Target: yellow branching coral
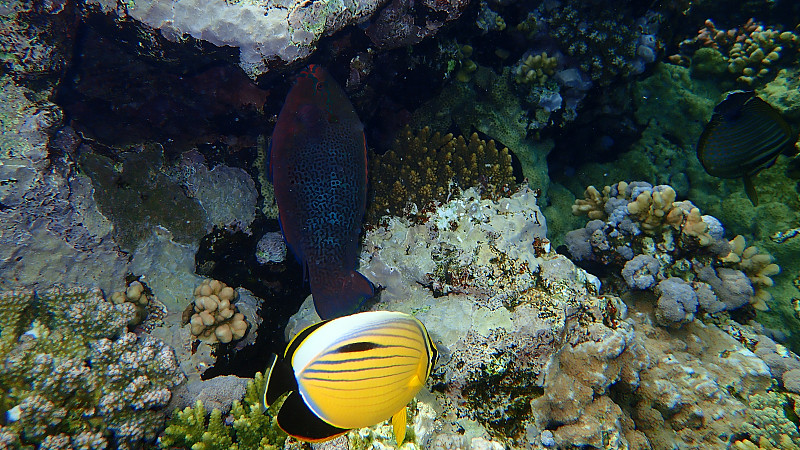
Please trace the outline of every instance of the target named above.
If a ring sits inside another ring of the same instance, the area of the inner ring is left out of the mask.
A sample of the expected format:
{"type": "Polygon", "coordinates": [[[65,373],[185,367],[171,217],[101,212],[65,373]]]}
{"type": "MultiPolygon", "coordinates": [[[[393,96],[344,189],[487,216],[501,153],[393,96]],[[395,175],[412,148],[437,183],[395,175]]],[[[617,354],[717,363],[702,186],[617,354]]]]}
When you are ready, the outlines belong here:
{"type": "Polygon", "coordinates": [[[773,284],[771,277],[780,273],[780,267],[774,263],[771,255],[766,253],[761,253],[757,247],[753,246],[745,247],[746,244],[743,236],[737,235],[733,240],[729,241],[731,248],[731,252],[721,260],[746,273],[754,288],[755,292],[754,298],[751,302],[756,309],[764,311],[769,309],[766,302],[771,300],[772,296],[766,290],[767,287],[771,287],[773,284]]]}
{"type": "Polygon", "coordinates": [[[587,215],[591,220],[602,219],[606,219],[606,214],[604,210],[604,206],[609,197],[610,187],[606,186],[602,193],[593,186],[589,185],[584,192],[585,199],[577,199],[572,206],[572,211],[573,215],[587,215]]]}
{"type": "Polygon", "coordinates": [[[545,51],[540,54],[529,54],[521,60],[519,65],[514,69],[515,81],[521,84],[530,84],[543,85],[549,78],[554,75],[558,64],[558,59],[554,56],[548,56],[545,51]]]}
{"type": "Polygon", "coordinates": [[[781,31],[755,24],[751,19],[752,30],[741,41],[734,43],[729,52],[730,61],[728,65],[728,71],[738,76],[737,80],[751,86],[758,77],[763,77],[770,73],[773,65],[785,54],[794,54],[794,50],[800,41],[797,35],[789,31],[781,31]]]}
{"type": "Polygon", "coordinates": [[[483,141],[475,132],[467,140],[462,136],[455,137],[451,134],[432,133],[428,126],[415,134],[407,127],[395,141],[393,148],[384,155],[371,155],[369,172],[372,201],[367,212],[367,222],[374,223],[384,215],[406,216],[418,219],[424,218],[425,209],[434,202],[444,202],[464,189],[477,186],[481,187],[486,197],[496,197],[513,192],[515,186],[511,154],[507,148],[498,149],[493,140],[483,141]]]}

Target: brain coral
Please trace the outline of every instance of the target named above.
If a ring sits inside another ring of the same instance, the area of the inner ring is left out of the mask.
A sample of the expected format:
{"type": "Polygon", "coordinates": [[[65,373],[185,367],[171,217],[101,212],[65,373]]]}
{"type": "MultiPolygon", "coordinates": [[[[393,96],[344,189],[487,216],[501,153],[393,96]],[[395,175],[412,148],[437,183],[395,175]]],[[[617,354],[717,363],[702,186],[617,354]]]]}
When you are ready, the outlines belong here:
{"type": "Polygon", "coordinates": [[[492,198],[511,193],[516,185],[513,174],[511,154],[507,148],[498,149],[493,140],[484,141],[474,132],[467,140],[462,136],[455,137],[451,134],[432,133],[427,126],[415,134],[407,127],[395,141],[392,149],[383,155],[373,155],[370,161],[369,173],[372,198],[367,215],[367,223],[374,223],[383,215],[408,216],[419,220],[425,216],[425,209],[433,202],[443,203],[464,189],[477,186],[484,188],[483,195],[492,198]]]}

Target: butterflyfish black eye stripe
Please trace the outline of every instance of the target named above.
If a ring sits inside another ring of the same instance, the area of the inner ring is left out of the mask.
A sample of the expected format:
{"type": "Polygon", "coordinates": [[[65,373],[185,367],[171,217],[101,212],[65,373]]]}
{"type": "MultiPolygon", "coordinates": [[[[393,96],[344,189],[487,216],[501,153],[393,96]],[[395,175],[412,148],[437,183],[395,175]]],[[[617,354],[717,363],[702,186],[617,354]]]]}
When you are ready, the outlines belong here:
{"type": "Polygon", "coordinates": [[[342,317],[307,327],[291,340],[282,358],[274,359],[269,369],[265,398],[271,401],[286,392],[290,392],[278,415],[278,424],[288,433],[302,440],[315,442],[329,439],[350,429],[373,425],[391,417],[400,444],[405,428],[405,407],[424,384],[433,369],[438,353],[435,346],[423,324],[408,314],[386,311],[374,311],[342,317]],[[283,410],[292,407],[292,413],[283,410]]]}

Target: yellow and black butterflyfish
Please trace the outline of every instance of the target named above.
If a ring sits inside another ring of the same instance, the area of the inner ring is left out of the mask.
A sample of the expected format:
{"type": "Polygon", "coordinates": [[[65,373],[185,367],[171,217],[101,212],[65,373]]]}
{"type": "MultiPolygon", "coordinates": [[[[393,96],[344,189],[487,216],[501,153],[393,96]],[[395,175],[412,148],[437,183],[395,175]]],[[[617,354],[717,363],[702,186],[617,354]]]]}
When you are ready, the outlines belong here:
{"type": "Polygon", "coordinates": [[[288,434],[304,441],[319,442],[331,439],[350,430],[374,425],[392,417],[397,444],[401,445],[405,437],[406,421],[406,406],[415,396],[427,380],[437,359],[438,352],[424,325],[418,320],[406,313],[387,311],[372,311],[342,317],[318,323],[304,329],[290,341],[282,358],[274,355],[267,369],[267,379],[263,403],[267,407],[289,392],[277,415],[278,425],[288,434]]]}

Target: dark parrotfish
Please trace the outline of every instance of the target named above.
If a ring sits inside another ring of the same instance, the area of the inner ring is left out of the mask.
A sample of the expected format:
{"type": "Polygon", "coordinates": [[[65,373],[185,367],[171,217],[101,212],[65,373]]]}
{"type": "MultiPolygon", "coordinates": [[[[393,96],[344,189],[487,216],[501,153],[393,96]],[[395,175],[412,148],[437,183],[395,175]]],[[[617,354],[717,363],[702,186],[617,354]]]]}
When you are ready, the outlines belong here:
{"type": "Polygon", "coordinates": [[[719,104],[715,107],[713,116],[701,135],[697,145],[697,156],[706,171],[711,175],[723,178],[743,178],[747,195],[754,205],[758,204],[757,195],[751,178],[760,171],[773,165],[780,153],[793,154],[796,136],[791,127],[773,107],[755,95],[753,91],[733,91],[719,104]]]}
{"type": "Polygon", "coordinates": [[[351,103],[341,88],[320,65],[310,65],[300,73],[283,106],[272,136],[269,169],[279,210],[279,219],[288,246],[306,268],[316,309],[322,319],[331,319],[356,312],[365,301],[373,296],[373,285],[361,274],[355,270],[359,251],[359,236],[366,203],[367,172],[365,139],[362,125],[351,103]]]}

